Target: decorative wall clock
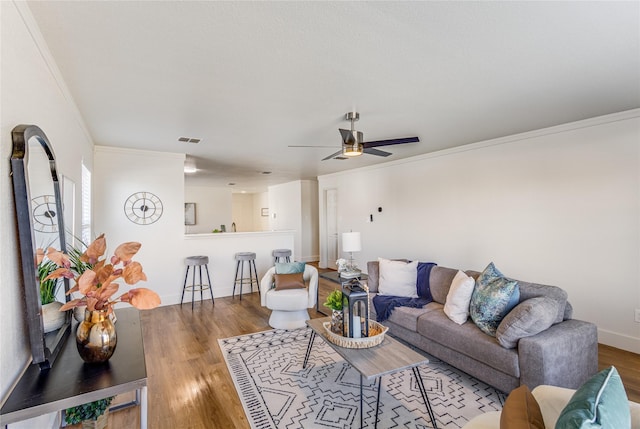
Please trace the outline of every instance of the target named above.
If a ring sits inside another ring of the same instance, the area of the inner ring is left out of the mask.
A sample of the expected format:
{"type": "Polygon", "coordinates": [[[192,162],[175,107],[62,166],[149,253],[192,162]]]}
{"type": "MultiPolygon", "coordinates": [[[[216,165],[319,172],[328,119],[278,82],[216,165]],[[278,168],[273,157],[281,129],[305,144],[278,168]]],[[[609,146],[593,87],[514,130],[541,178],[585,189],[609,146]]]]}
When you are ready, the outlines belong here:
{"type": "Polygon", "coordinates": [[[124,204],[124,210],[128,219],[134,223],[142,225],[148,225],[157,221],[161,216],[163,212],[163,206],[161,201],[155,194],[148,192],[136,192],[127,198],[124,204]]]}
{"type": "Polygon", "coordinates": [[[32,199],[32,212],[34,221],[33,226],[34,230],[45,233],[53,233],[58,231],[58,223],[56,210],[56,200],[54,195],[41,195],[32,199]]]}

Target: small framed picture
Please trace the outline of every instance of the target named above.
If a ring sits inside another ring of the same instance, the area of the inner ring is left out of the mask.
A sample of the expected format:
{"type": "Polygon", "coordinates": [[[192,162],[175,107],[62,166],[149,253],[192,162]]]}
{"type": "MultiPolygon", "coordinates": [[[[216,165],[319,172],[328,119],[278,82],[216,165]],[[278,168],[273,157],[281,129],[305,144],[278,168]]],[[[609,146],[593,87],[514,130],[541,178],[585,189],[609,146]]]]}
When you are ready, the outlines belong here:
{"type": "Polygon", "coordinates": [[[185,203],[185,225],[195,225],[196,223],[196,203],[185,203]]]}
{"type": "Polygon", "coordinates": [[[264,217],[268,217],[269,213],[269,209],[267,208],[261,208],[261,216],[264,217]]]}

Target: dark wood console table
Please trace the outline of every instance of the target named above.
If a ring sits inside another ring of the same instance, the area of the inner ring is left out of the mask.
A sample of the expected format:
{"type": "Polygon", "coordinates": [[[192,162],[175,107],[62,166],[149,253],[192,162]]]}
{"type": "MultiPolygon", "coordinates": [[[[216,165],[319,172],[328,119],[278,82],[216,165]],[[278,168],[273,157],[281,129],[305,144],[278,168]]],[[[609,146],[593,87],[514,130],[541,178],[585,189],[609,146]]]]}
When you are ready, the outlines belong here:
{"type": "Polygon", "coordinates": [[[42,372],[36,364],[29,366],[0,410],[0,425],[5,427],[9,424],[47,414],[107,397],[135,390],[140,406],[140,428],[147,429],[147,375],[139,310],[132,308],[116,309],[117,320],[116,325],[118,340],[116,350],[108,362],[101,364],[86,364],[79,356],[75,341],[75,326],[51,369],[42,372]]]}

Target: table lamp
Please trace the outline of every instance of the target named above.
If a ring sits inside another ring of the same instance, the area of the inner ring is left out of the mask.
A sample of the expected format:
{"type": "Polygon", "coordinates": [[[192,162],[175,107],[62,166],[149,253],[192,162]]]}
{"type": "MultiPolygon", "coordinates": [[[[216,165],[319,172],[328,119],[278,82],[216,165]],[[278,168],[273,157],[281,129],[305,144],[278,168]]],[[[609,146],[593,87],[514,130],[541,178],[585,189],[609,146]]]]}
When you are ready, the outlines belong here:
{"type": "Polygon", "coordinates": [[[351,278],[360,276],[360,271],[357,267],[354,261],[353,256],[353,252],[357,252],[361,251],[361,239],[360,232],[347,232],[342,234],[342,250],[349,253],[349,261],[347,266],[347,270],[341,273],[341,277],[346,278],[351,278]]]}

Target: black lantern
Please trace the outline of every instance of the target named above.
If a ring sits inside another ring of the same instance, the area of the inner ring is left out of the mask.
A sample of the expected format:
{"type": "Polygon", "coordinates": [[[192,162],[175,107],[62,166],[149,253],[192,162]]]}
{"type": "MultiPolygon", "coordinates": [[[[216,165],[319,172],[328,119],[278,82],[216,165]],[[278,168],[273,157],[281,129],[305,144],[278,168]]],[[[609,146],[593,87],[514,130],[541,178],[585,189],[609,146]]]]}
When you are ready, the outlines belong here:
{"type": "Polygon", "coordinates": [[[369,337],[369,310],[368,293],[362,285],[356,278],[347,282],[342,283],[343,305],[343,336],[352,338],[369,337]]]}

